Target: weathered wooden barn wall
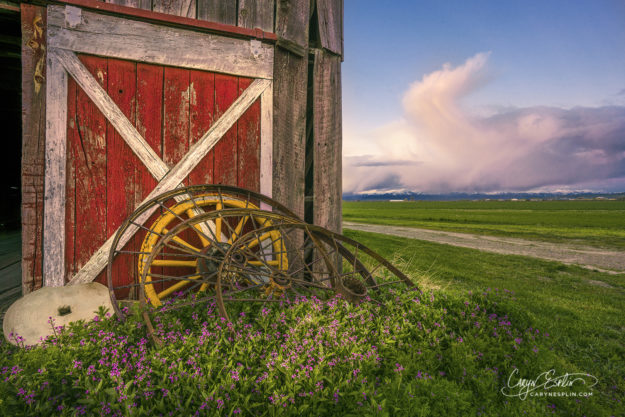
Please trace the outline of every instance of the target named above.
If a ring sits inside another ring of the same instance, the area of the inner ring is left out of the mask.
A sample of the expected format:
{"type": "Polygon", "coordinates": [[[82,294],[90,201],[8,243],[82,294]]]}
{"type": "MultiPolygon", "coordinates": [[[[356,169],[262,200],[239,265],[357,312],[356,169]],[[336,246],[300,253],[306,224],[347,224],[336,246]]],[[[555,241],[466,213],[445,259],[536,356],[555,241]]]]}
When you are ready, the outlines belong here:
{"type": "MultiPolygon", "coordinates": [[[[343,1],[337,0],[107,0],[111,4],[232,26],[275,33],[277,37],[273,61],[273,100],[266,99],[249,112],[253,113],[268,103],[273,107],[273,197],[286,205],[299,215],[313,219],[315,223],[339,231],[341,222],[341,81],[340,65],[343,54],[343,1]],[[307,193],[306,181],[312,182],[307,193]]],[[[23,45],[23,123],[24,127],[23,190],[23,274],[24,294],[42,286],[42,229],[44,185],[43,175],[45,140],[45,47],[45,40],[37,39],[46,33],[46,7],[22,4],[23,45]]],[[[66,227],[81,227],[76,213],[83,208],[79,200],[81,177],[86,169],[100,170],[106,179],[92,184],[97,189],[103,190],[109,187],[132,187],[132,197],[111,202],[117,214],[104,214],[112,224],[119,221],[138,202],[154,180],[149,174],[139,172],[142,168],[134,168],[133,179],[115,174],[110,169],[86,164],[90,157],[75,134],[77,120],[85,126],[96,121],[85,114],[77,119],[70,101],[68,124],[70,130],[73,117],[75,133],[68,131],[67,169],[73,179],[66,184],[67,190],[75,196],[67,199],[66,227]],[[82,167],[76,162],[84,158],[82,167]]],[[[123,88],[109,90],[112,96],[117,95],[118,104],[130,118],[140,119],[140,83],[128,87],[124,78],[113,80],[115,69],[130,65],[139,80],[141,71],[148,71],[142,64],[108,58],[105,75],[110,83],[122,83],[123,88]]],[[[104,152],[105,159],[115,154],[122,165],[132,166],[132,157],[123,148],[115,129],[104,124],[102,135],[113,145],[104,152]]],[[[84,245],[70,239],[62,244],[73,259],[64,266],[70,276],[80,264],[84,245]]],[[[188,180],[192,182],[216,182],[219,161],[215,159],[212,167],[188,180]]],[[[74,109],[81,108],[79,88],[69,80],[70,97],[75,95],[74,109]]],[[[255,171],[246,165],[249,158],[228,165],[237,172],[255,171]]],[[[90,0],[67,0],[78,7],[97,8],[100,3],[90,0]]],[[[256,189],[257,178],[253,178],[236,184],[256,189]]],[[[159,112],[152,112],[151,116],[145,115],[147,123],[157,123],[159,112]]],[[[245,146],[231,149],[235,152],[255,152],[254,147],[245,146]]],[[[133,20],[152,19],[151,15],[141,16],[138,11],[133,20]]],[[[239,94],[247,81],[242,77],[238,81],[239,94]]],[[[189,22],[172,20],[174,26],[182,27],[189,22]]],[[[156,78],[166,80],[165,74],[145,74],[156,78]]],[[[126,12],[122,9],[107,11],[122,16],[126,12]]],[[[189,137],[175,142],[190,144],[193,139],[189,137]]],[[[161,148],[158,154],[166,160],[169,156],[161,148]]],[[[209,116],[201,115],[197,122],[201,124],[209,116]]],[[[95,59],[85,56],[80,58],[87,63],[95,59]]],[[[175,130],[163,134],[175,138],[175,130]]],[[[205,82],[201,88],[210,89],[209,83],[205,82]]],[[[214,82],[221,75],[213,74],[214,82]]],[[[146,89],[144,94],[155,93],[146,89]]],[[[88,111],[86,104],[81,111],[88,111]]]]}
{"type": "Polygon", "coordinates": [[[42,242],[43,220],[44,162],[45,136],[45,95],[46,90],[45,65],[46,55],[45,50],[46,16],[45,7],[21,4],[22,35],[22,157],[22,290],[24,295],[42,286],[42,242]]]}
{"type": "Polygon", "coordinates": [[[279,36],[278,43],[283,40],[296,47],[291,49],[299,50],[299,54],[280,47],[276,48],[274,59],[274,123],[273,152],[274,160],[273,175],[275,179],[273,186],[273,196],[287,206],[302,218],[304,218],[304,196],[306,145],[306,109],[308,66],[308,59],[306,51],[308,46],[309,1],[289,1],[277,0],[275,33],[279,36]]]}
{"type": "Polygon", "coordinates": [[[334,0],[316,0],[315,12],[317,21],[315,44],[316,48],[312,51],[313,63],[313,107],[312,111],[314,139],[313,172],[313,222],[340,233],[341,225],[342,165],[341,161],[342,149],[342,125],[341,62],[343,58],[343,2],[334,0]]]}

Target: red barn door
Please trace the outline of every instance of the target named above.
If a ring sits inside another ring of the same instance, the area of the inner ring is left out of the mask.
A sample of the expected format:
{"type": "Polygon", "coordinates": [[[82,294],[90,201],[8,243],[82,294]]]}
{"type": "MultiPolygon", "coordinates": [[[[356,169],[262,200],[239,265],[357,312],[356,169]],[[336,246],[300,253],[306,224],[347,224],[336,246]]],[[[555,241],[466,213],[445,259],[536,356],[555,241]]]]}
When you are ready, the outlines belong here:
{"type": "MultiPolygon", "coordinates": [[[[264,69],[272,58],[272,49],[257,41],[223,38],[213,35],[201,34],[87,12],[73,7],[48,6],[48,21],[50,46],[48,53],[48,101],[46,143],[46,201],[44,227],[44,285],[62,285],[67,282],[86,282],[96,279],[105,284],[103,270],[110,240],[126,217],[147,198],[181,185],[209,183],[234,185],[270,194],[271,186],[271,115],[269,97],[271,90],[270,74],[264,69]],[[141,49],[113,48],[104,40],[99,26],[104,24],[128,35],[143,37],[141,49]],[[210,58],[197,59],[179,48],[204,51],[210,58]],[[173,39],[184,39],[191,46],[166,41],[174,35],[173,39]],[[213,52],[206,46],[226,42],[213,52]],[[222,60],[233,60],[232,53],[240,55],[230,65],[222,60]],[[153,43],[154,36],[160,36],[160,43],[153,43]],[[226,55],[220,61],[219,51],[226,55]]],[[[136,264],[127,258],[115,263],[116,275],[131,282],[136,274],[136,264]]],[[[145,232],[137,235],[126,244],[131,251],[139,249],[145,232]]]]}

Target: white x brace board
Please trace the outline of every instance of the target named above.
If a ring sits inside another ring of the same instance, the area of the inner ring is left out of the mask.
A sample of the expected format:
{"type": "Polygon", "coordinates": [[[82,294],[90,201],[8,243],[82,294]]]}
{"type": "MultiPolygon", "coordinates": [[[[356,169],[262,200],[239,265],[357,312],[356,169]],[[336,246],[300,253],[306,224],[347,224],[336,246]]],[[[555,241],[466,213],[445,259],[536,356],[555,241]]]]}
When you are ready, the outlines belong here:
{"type": "MultiPolygon", "coordinates": [[[[63,286],[65,279],[65,231],[68,77],[73,78],[123,139],[158,183],[144,201],[178,187],[193,169],[256,100],[260,97],[260,192],[271,197],[272,185],[273,63],[273,46],[256,40],[247,40],[169,27],[91,12],[72,6],[52,6],[47,7],[47,24],[46,131],[43,254],[43,277],[45,286],[63,286]],[[174,166],[168,166],[155,152],[79,59],[76,53],[118,58],[132,61],[236,75],[255,79],[220,117],[174,166]]],[[[106,266],[114,232],[70,280],[69,284],[91,282],[106,266]]]]}

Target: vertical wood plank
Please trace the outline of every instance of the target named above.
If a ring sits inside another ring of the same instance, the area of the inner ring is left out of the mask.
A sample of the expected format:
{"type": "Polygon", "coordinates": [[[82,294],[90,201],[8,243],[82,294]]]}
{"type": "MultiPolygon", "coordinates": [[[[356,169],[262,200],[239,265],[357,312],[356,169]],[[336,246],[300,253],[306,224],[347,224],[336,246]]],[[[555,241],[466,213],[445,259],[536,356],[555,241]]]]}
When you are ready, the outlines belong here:
{"type": "Polygon", "coordinates": [[[76,123],[77,117],[77,83],[70,77],[68,77],[67,106],[67,151],[66,176],[65,239],[65,277],[71,277],[78,271],[75,267],[75,228],[76,206],[76,183],[75,164],[78,157],[81,153],[79,134],[76,123]]]}
{"type": "Polygon", "coordinates": [[[343,55],[342,47],[343,27],[343,0],[316,0],[319,34],[322,47],[338,55],[343,55]]]}
{"type": "Polygon", "coordinates": [[[192,18],[196,18],[197,15],[196,10],[196,0],[152,0],[152,10],[156,12],[164,13],[179,16],[192,18]]]}
{"type": "Polygon", "coordinates": [[[47,57],[46,110],[45,187],[44,194],[43,286],[62,286],[64,282],[64,268],[65,256],[63,243],[65,235],[65,221],[66,141],[67,115],[66,111],[67,89],[67,75],[58,61],[49,53],[47,57]]]}
{"type": "Polygon", "coordinates": [[[44,178],[46,94],[45,64],[46,60],[46,8],[21,3],[21,11],[22,45],[21,43],[22,67],[22,204],[21,210],[22,222],[22,291],[24,295],[41,287],[43,282],[42,273],[42,258],[44,178]]]}
{"type": "Polygon", "coordinates": [[[115,4],[130,7],[138,8],[147,10],[151,10],[152,6],[152,0],[106,0],[107,3],[115,4]]]}
{"type": "MultiPolygon", "coordinates": [[[[163,160],[168,166],[172,167],[179,162],[189,149],[190,115],[190,98],[191,94],[190,81],[190,71],[183,68],[165,67],[164,71],[163,104],[163,115],[164,119],[163,134],[163,160]]],[[[173,275],[177,273],[175,268],[169,267],[164,267],[161,272],[165,275],[173,275]]],[[[187,241],[189,233],[185,232],[181,237],[187,241]]],[[[175,222],[168,225],[168,229],[172,229],[175,222]]],[[[188,185],[188,176],[185,180],[185,185],[188,185]]]]}
{"type": "MultiPolygon", "coordinates": [[[[237,123],[237,186],[256,191],[260,191],[260,115],[261,109],[260,98],[241,116],[237,123]]],[[[240,77],[239,80],[239,95],[251,84],[252,79],[240,77]]]]}
{"type": "Polygon", "coordinates": [[[274,0],[239,0],[237,24],[238,26],[252,29],[255,28],[259,28],[264,31],[273,32],[274,24],[274,0]]]}
{"type": "MultiPolygon", "coordinates": [[[[115,234],[116,230],[129,215],[134,211],[135,200],[135,167],[141,164],[128,145],[109,122],[107,129],[106,153],[107,167],[106,181],[107,197],[106,212],[107,216],[106,227],[106,234],[107,238],[115,234]]],[[[135,124],[136,72],[136,66],[135,62],[112,59],[108,59],[108,94],[131,123],[135,124]]],[[[122,285],[121,280],[133,281],[135,270],[132,263],[132,257],[124,256],[117,259],[112,266],[113,270],[114,285],[122,285]]]]}
{"type": "Polygon", "coordinates": [[[273,182],[272,189],[273,198],[284,204],[302,218],[304,217],[304,175],[307,85],[308,63],[306,58],[302,58],[281,49],[276,49],[274,65],[273,100],[273,182]]]}
{"type": "MultiPolygon", "coordinates": [[[[214,115],[215,87],[215,73],[192,70],[190,73],[190,142],[191,146],[198,141],[208,130],[212,124],[214,115]]],[[[213,182],[213,175],[214,153],[212,149],[193,170],[189,176],[189,185],[211,183],[213,182]]]]}
{"type": "Polygon", "coordinates": [[[170,14],[175,16],[190,17],[194,19],[197,15],[196,10],[196,0],[152,0],[152,11],[162,13],[170,14]]]}
{"type": "MultiPolygon", "coordinates": [[[[162,122],[163,88],[164,70],[162,66],[137,63],[137,88],[136,127],[138,131],[155,152],[162,158],[162,122]]],[[[138,164],[135,173],[136,178],[135,193],[135,207],[138,207],[158,183],[143,164],[138,164]]],[[[128,244],[139,250],[146,235],[145,231],[140,229],[128,244]]],[[[148,225],[152,224],[160,214],[158,210],[144,223],[148,225]]],[[[134,257],[133,261],[136,269],[138,257],[134,257]]],[[[157,290],[162,289],[158,286],[157,290]]]]}
{"type": "Polygon", "coordinates": [[[310,9],[310,0],[276,0],[275,32],[278,37],[294,43],[304,48],[308,48],[310,9]]]}
{"type": "MultiPolygon", "coordinates": [[[[273,85],[265,90],[261,96],[260,135],[260,161],[259,165],[260,177],[260,193],[271,197],[273,194],[272,190],[273,182],[272,169],[273,171],[273,85]]],[[[260,207],[263,209],[269,209],[265,207],[260,207]]]]}
{"type": "Polygon", "coordinates": [[[222,0],[218,1],[214,0],[197,0],[197,19],[215,22],[232,25],[237,25],[237,0],[222,0]]]}
{"type": "MultiPolygon", "coordinates": [[[[90,258],[93,253],[106,241],[106,203],[107,199],[106,178],[107,174],[106,153],[106,143],[107,121],[83,90],[79,88],[77,95],[77,115],[76,120],[78,131],[78,145],[80,150],[75,161],[76,193],[75,246],[75,267],[78,271],[90,258]]],[[[80,60],[95,78],[102,87],[106,89],[108,79],[106,58],[90,56],[81,56],[80,60]]]]}
{"type": "Polygon", "coordinates": [[[187,152],[189,148],[189,70],[179,68],[165,67],[164,71],[163,94],[163,161],[170,167],[174,166],[187,152]]]}
{"type": "MultiPolygon", "coordinates": [[[[222,137],[220,141],[214,146],[214,183],[218,184],[237,185],[237,166],[236,162],[237,142],[237,124],[235,123],[222,137]]],[[[219,118],[230,106],[238,96],[238,80],[236,76],[220,74],[215,74],[215,119],[219,118]]]]}
{"type": "MultiPolygon", "coordinates": [[[[162,66],[153,65],[149,64],[137,63],[137,89],[136,112],[136,126],[137,130],[159,157],[163,158],[162,147],[162,130],[163,120],[162,116],[163,92],[163,84],[164,70],[162,66]]],[[[135,205],[139,205],[158,183],[144,165],[140,163],[137,167],[137,175],[135,199],[135,205]]]]}
{"type": "Polygon", "coordinates": [[[342,141],[341,92],[341,64],[340,57],[321,50],[316,50],[314,55],[313,92],[314,101],[313,110],[314,154],[314,206],[313,213],[314,223],[321,226],[340,233],[341,229],[341,183],[342,171],[341,167],[342,141]]]}

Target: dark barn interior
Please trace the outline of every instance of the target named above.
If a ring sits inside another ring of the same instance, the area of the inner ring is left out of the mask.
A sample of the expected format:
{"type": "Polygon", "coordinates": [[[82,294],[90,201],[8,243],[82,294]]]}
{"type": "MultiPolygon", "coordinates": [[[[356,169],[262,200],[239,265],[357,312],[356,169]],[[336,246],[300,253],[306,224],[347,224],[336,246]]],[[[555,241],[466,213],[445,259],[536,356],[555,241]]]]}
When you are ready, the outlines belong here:
{"type": "Polygon", "coordinates": [[[21,137],[21,40],[20,17],[18,6],[0,4],[0,121],[2,128],[2,174],[0,182],[0,231],[15,230],[20,229],[20,207],[21,137]]]}

